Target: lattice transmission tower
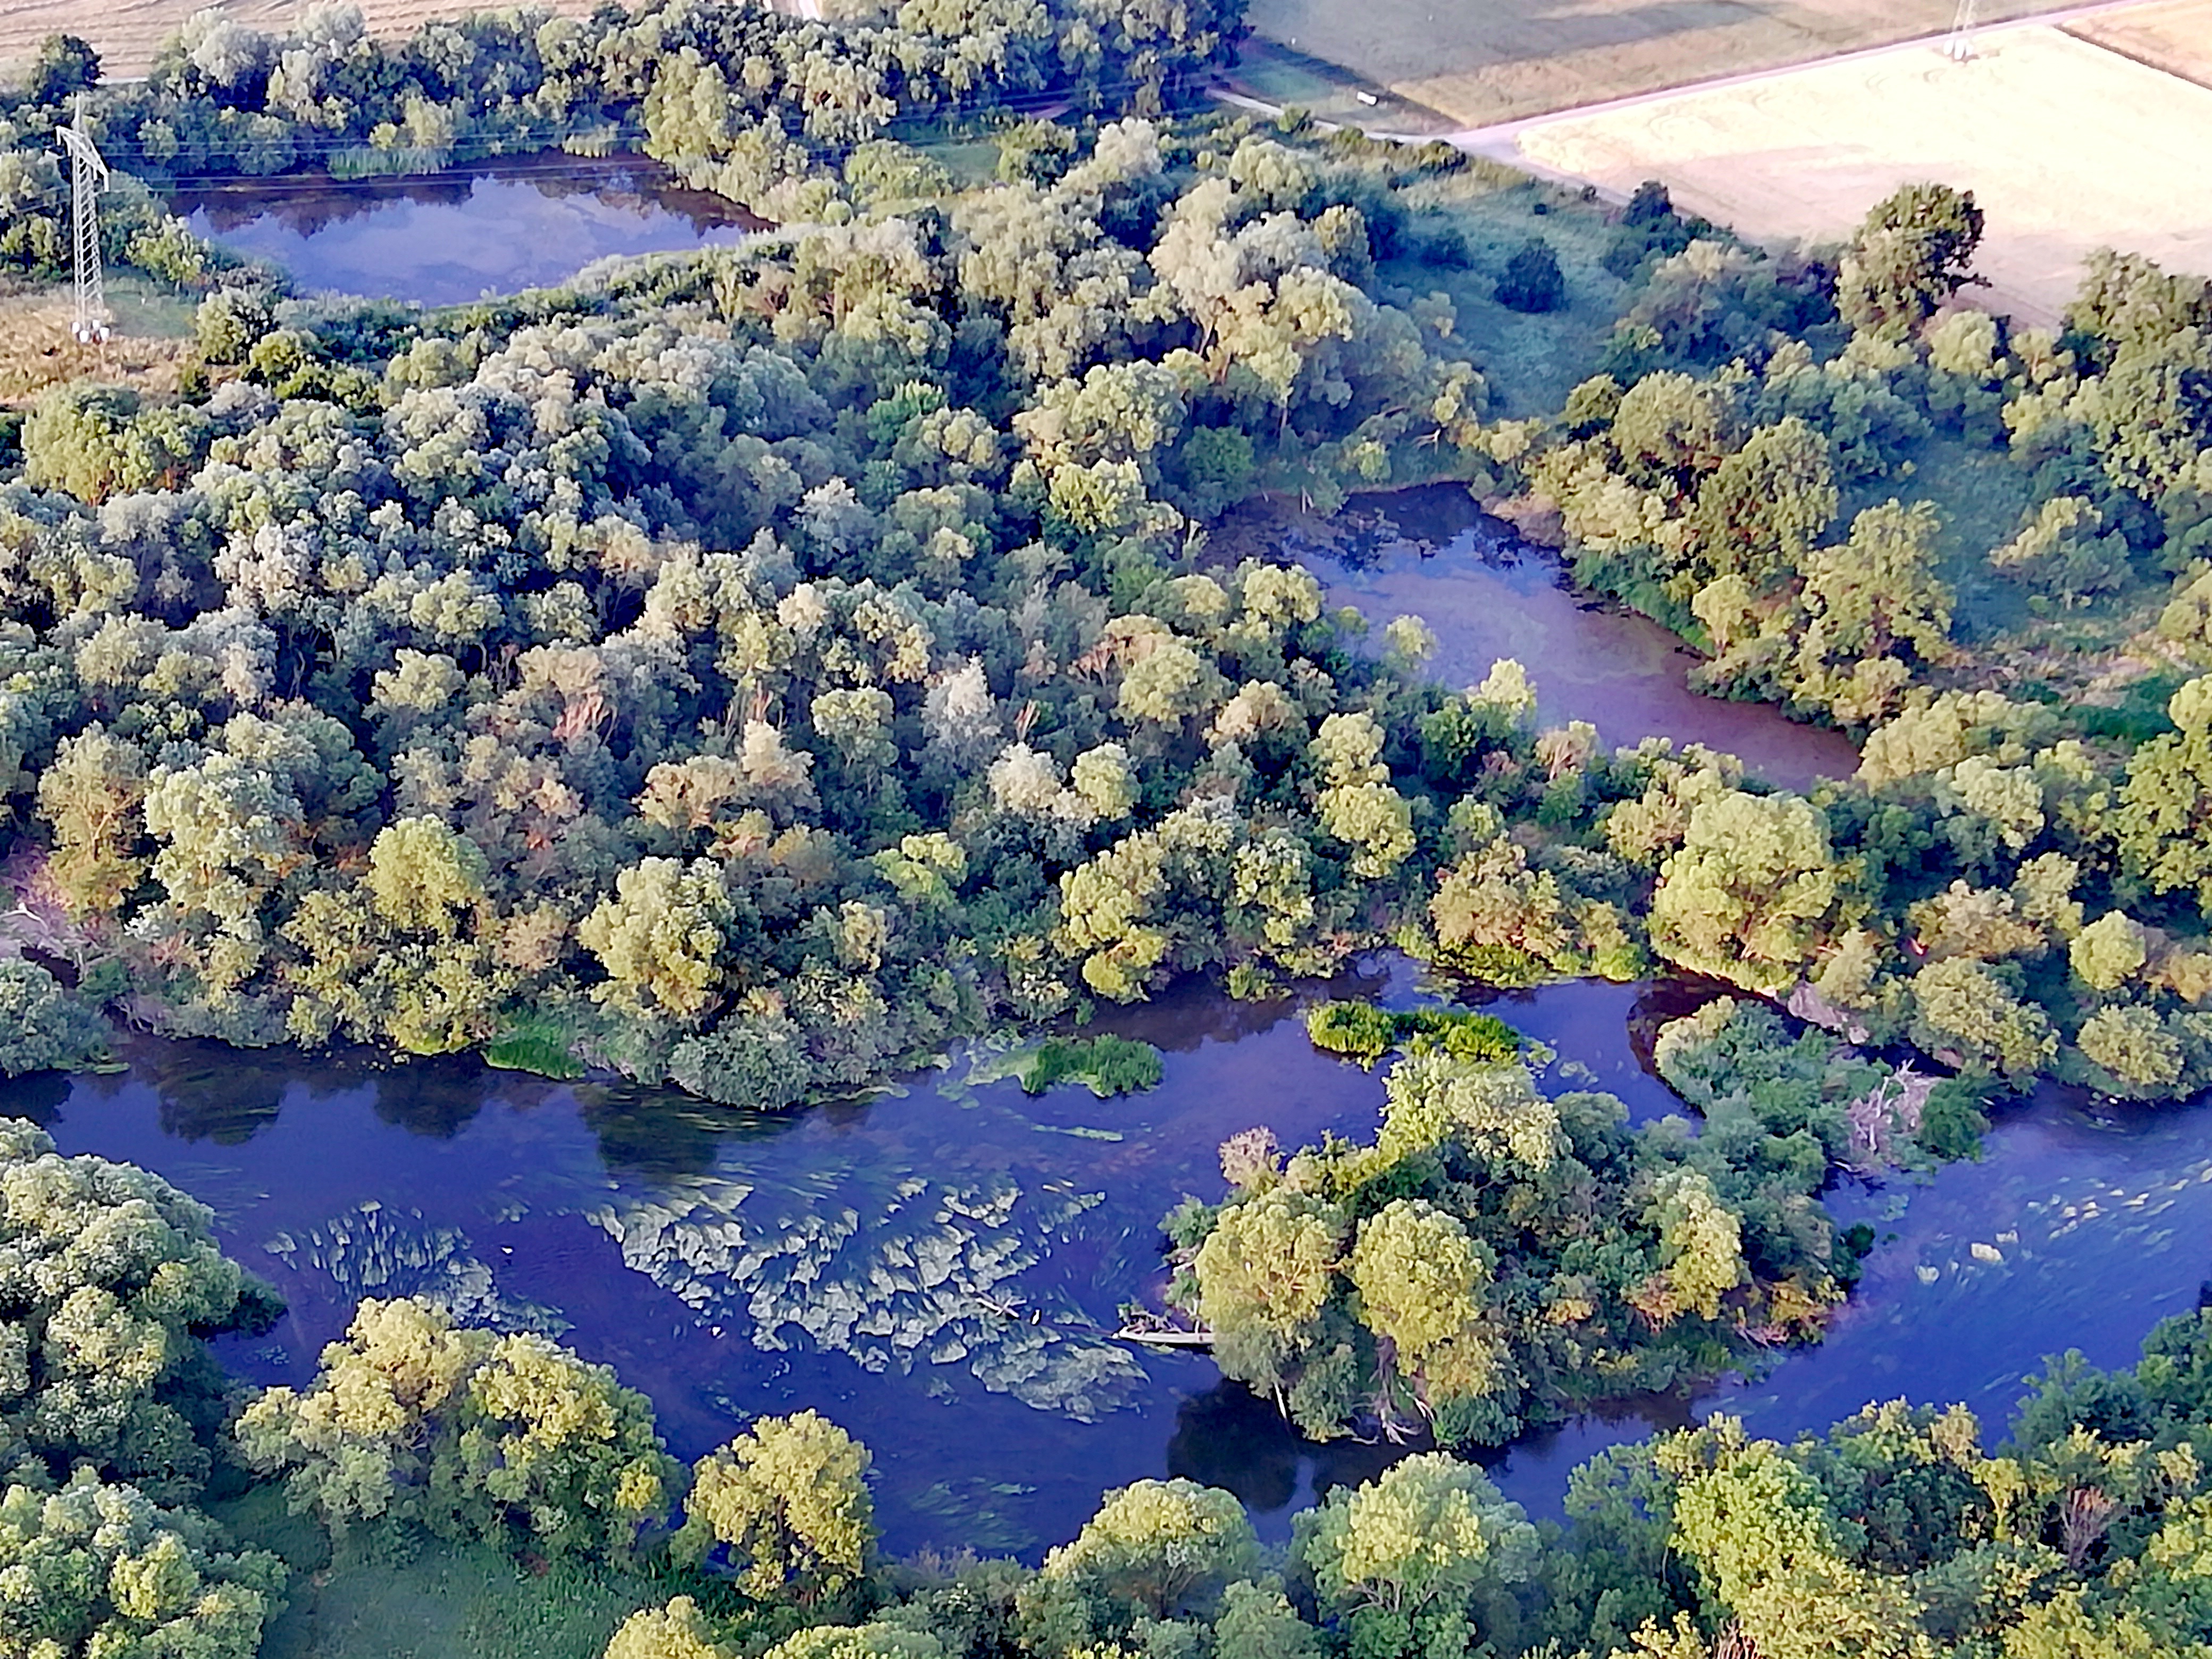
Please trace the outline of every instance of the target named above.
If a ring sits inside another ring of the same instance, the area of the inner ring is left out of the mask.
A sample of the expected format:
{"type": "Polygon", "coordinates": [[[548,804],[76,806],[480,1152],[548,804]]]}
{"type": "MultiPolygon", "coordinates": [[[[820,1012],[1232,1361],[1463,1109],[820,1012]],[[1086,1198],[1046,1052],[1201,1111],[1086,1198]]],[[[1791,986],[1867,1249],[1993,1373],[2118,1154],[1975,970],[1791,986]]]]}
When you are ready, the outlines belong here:
{"type": "Polygon", "coordinates": [[[60,125],[57,132],[72,163],[72,222],[75,267],[75,312],[71,332],[81,343],[104,343],[110,336],[110,319],[106,303],[97,210],[97,194],[107,185],[109,171],[89,132],[86,95],[79,93],[74,124],[60,125]]]}
{"type": "Polygon", "coordinates": [[[1953,24],[1944,48],[1945,55],[1955,62],[1965,63],[1974,58],[1973,34],[1977,22],[1978,0],[1959,0],[1953,24]]]}

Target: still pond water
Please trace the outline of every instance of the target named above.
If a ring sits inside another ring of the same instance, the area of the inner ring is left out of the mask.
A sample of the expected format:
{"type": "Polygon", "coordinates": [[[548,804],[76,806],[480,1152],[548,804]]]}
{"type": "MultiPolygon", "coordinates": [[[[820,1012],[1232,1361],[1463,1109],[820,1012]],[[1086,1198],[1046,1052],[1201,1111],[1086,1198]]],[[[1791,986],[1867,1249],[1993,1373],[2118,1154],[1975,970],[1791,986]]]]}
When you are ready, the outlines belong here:
{"type": "Polygon", "coordinates": [[[733,244],[762,222],[720,197],[684,188],[657,164],[636,156],[596,161],[556,155],[494,163],[434,177],[339,182],[307,178],[181,192],[171,204],[197,232],[245,256],[283,266],[302,292],[331,292],[441,306],[562,282],[599,258],[733,244]]]}
{"type": "MultiPolygon", "coordinates": [[[[1217,1144],[1257,1123],[1289,1145],[1375,1127],[1380,1080],[1311,1050],[1292,1002],[1243,1006],[1195,988],[1115,1020],[1165,1051],[1165,1080],[1149,1095],[1103,1103],[1073,1087],[1030,1098],[1008,1081],[965,1085],[968,1060],[871,1103],[752,1120],[651,1091],[550,1084],[456,1061],[394,1066],[143,1040],[124,1075],[0,1085],[0,1109],[46,1121],[63,1149],[139,1162],[214,1206],[224,1247],[285,1292],[291,1312],[267,1338],[227,1345],[226,1361],[257,1380],[303,1382],[362,1294],[436,1293],[472,1319],[550,1331],[652,1395],[674,1451],[695,1457],[755,1413],[819,1407],[872,1448],[887,1545],[1036,1552],[1076,1531],[1107,1487],[1180,1473],[1237,1491],[1269,1536],[1330,1483],[1368,1476],[1388,1454],[1357,1445],[1306,1446],[1198,1355],[1136,1352],[1109,1339],[1121,1305],[1158,1291],[1161,1214],[1185,1194],[1218,1196],[1217,1144]]],[[[1771,1435],[1816,1428],[1875,1398],[1968,1402],[1994,1427],[2045,1355],[2074,1346],[2101,1365],[2125,1363],[2156,1319],[2191,1307],[2212,1263],[2212,1116],[2204,1109],[2108,1115],[2051,1089],[1998,1125],[1984,1158],[1918,1184],[1848,1185],[1833,1201],[1884,1237],[1825,1345],[1694,1400],[1642,1402],[1518,1444],[1500,1461],[1500,1480],[1536,1514],[1557,1514],[1567,1470],[1603,1445],[1721,1408],[1771,1435]]],[[[1663,631],[1572,592],[1552,557],[1433,490],[1400,498],[1360,558],[1314,561],[1336,603],[1425,617],[1440,638],[1433,670],[1459,685],[1511,655],[1531,671],[1547,719],[1589,719],[1612,744],[1660,734],[1734,750],[1779,783],[1848,773],[1856,758],[1844,739],[1686,690],[1687,657],[1663,631]]],[[[621,162],[550,179],[501,174],[188,203],[201,228],[290,267],[301,285],[438,304],[565,276],[592,258],[735,239],[744,222],[621,162]]],[[[1679,1108],[1646,1066],[1655,1024],[1692,1006],[1692,988],[1575,983],[1500,997],[1489,1006],[1650,1119],[1679,1108]]],[[[1379,958],[1334,991],[1406,1003],[1421,994],[1406,965],[1379,958]]]]}

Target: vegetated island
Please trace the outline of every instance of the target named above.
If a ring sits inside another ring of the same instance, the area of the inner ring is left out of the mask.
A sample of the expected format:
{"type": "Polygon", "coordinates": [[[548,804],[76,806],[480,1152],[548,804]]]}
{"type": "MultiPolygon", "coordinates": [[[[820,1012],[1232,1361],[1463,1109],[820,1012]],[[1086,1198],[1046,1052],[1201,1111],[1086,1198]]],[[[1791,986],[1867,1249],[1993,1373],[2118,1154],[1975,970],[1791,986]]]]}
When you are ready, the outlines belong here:
{"type": "MultiPolygon", "coordinates": [[[[2063,331],[2018,329],[1965,305],[1980,214],[1939,185],[1900,191],[1836,250],[1776,255],[1680,216],[1655,186],[1614,217],[1457,155],[1166,109],[1235,26],[1185,13],[1166,38],[1047,8],[1004,25],[1005,58],[961,68],[964,25],[884,30],[670,6],[622,21],[477,20],[380,46],[332,9],[285,41],[197,21],[143,88],[97,91],[93,118],[121,160],[189,177],[225,157],[413,167],[548,140],[532,112],[643,125],[647,150],[785,226],[742,248],[611,265],[568,287],[438,311],[289,297],[278,276],[233,267],[127,186],[109,223],[112,257],[204,292],[177,392],[63,385],[0,429],[0,773],[18,908],[0,972],[0,1066],[13,1073],[98,1060],[108,1014],[238,1043],[357,1042],[569,1072],[595,1065],[757,1109],[871,1087],[967,1034],[1060,1018],[1203,969],[1255,996],[1383,943],[1496,982],[1690,968],[1833,1032],[1802,1035],[1747,1000],[1670,1033],[1664,1063],[1707,1133],[1626,1132],[1605,1096],[1544,1093],[1494,1032],[1334,1018],[1370,1059],[1402,1044],[1375,1146],[1231,1147],[1229,1201],[1175,1228],[1224,1361],[1318,1432],[1356,1420],[1492,1442],[1590,1389],[1713,1373],[1753,1334],[1812,1325],[1850,1265],[1816,1197],[1832,1164],[1959,1156],[1992,1098],[2053,1073],[2120,1097],[2180,1099],[2212,1079],[2212,285],[2118,253],[2097,260],[2063,331]],[[1589,726],[1543,729],[1517,664],[1455,693],[1426,678],[1427,628],[1401,617],[1371,644],[1297,567],[1212,555],[1206,527],[1262,493],[1334,511],[1358,489],[1458,481],[1558,536],[1580,580],[1663,621],[1707,654],[1701,683],[1864,735],[1858,775],[1791,794],[1701,749],[1606,750],[1589,726]],[[895,120],[964,120],[1048,88],[1091,118],[1004,126],[994,184],[963,185],[895,120]],[[1943,1070],[1933,1090],[1863,1055],[1908,1044],[1943,1070]]],[[[985,1566],[908,1581],[870,1571],[856,1448],[819,1420],[761,1425],[699,1470],[668,1560],[730,1565],[616,1635],[613,1652],[1146,1654],[1519,1651],[2167,1652],[2212,1632],[2191,1599],[2201,1322],[2179,1321],[2131,1377],[2055,1371],[2008,1457],[1988,1459],[1962,1419],[1887,1410],[1790,1451],[1713,1429],[1603,1461],[1581,1485],[1582,1530],[1551,1551],[1471,1467],[1425,1457],[1319,1510],[1271,1580],[1226,1497],[1152,1483],[1121,1494],[1038,1575],[985,1566]]],[[[36,1219],[55,1182],[121,1193],[152,1178],[61,1162],[22,1131],[8,1213],[45,1230],[13,1297],[27,1428],[7,1500],[28,1651],[248,1651],[279,1589],[266,1556],[227,1554],[191,1508],[222,1469],[286,1480],[304,1510],[625,1571],[680,1489],[640,1398],[539,1340],[458,1332],[433,1308],[369,1304],[317,1390],[265,1395],[229,1428],[196,1340],[261,1314],[179,1195],[149,1189],[118,1218],[36,1219]]],[[[63,39],[6,105],[4,260],[33,279],[58,274],[63,203],[40,143],[97,68],[63,39]]]]}

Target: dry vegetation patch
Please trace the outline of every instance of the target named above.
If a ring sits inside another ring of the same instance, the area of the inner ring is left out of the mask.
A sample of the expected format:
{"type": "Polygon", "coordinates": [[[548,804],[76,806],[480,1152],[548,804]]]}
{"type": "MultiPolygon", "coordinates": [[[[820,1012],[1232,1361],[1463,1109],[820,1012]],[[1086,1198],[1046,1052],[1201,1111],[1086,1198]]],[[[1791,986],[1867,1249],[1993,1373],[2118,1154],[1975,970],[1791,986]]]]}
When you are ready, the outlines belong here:
{"type": "Polygon", "coordinates": [[[157,393],[174,392],[186,345],[179,327],[181,302],[158,296],[143,306],[137,295],[118,287],[110,296],[116,325],[112,337],[102,346],[86,345],[74,339],[70,331],[72,301],[68,289],[0,292],[0,405],[21,405],[52,386],[88,377],[157,393]]]}
{"type": "MultiPolygon", "coordinates": [[[[1354,74],[1469,125],[1481,125],[1744,71],[1784,66],[1843,52],[1941,33],[1953,21],[1954,0],[1252,0],[1249,18],[1258,34],[1345,67],[1354,74]]],[[[2054,0],[1984,0],[1978,13],[1986,22],[2055,10],[2054,0]]]]}
{"type": "Polygon", "coordinates": [[[1993,284],[1990,303],[2044,320],[2053,318],[2077,286],[2081,258],[2101,245],[2141,252],[2172,269],[2212,270],[2212,90],[2046,27],[2008,31],[1989,39],[1974,61],[1955,64],[1932,47],[1911,47],[1845,63],[1814,65],[1751,83],[1644,101],[1632,106],[1533,124],[1518,133],[1520,156],[1543,169],[1625,192],[1646,177],[1666,180],[1678,204],[1759,239],[1839,239],[1872,204],[1909,179],[1935,179],[1973,191],[1989,220],[1978,266],[1993,284]]]}

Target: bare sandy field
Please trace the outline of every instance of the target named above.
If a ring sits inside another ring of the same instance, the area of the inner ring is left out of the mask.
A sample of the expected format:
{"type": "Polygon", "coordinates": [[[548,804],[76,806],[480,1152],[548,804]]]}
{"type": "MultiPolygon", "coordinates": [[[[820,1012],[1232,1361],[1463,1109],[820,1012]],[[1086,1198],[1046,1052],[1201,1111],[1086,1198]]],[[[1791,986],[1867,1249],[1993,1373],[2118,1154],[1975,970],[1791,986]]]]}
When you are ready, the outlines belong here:
{"type": "MultiPolygon", "coordinates": [[[[1942,32],[1954,20],[1954,0],[1252,0],[1249,17],[1257,33],[1335,64],[1472,127],[1741,72],[1772,68],[1942,32]]],[[[2056,10],[2066,0],[1981,0],[1980,18],[1991,22],[2056,10]]]]}
{"type": "Polygon", "coordinates": [[[1518,156],[1541,170],[1625,192],[1648,177],[1667,181],[1678,204],[1760,240],[1839,238],[1880,198],[1905,181],[1931,178],[1972,190],[1989,222],[1978,267],[1993,285],[1984,303],[2042,321],[2054,318],[2076,287],[2081,257],[2106,244],[2145,254],[2172,268],[2212,272],[2212,90],[2051,29],[2036,26],[1989,36],[1975,60],[1958,64],[1924,46],[1790,71],[1736,86],[1651,98],[1607,111],[1533,121],[1515,131],[1518,156]]]}
{"type": "Polygon", "coordinates": [[[2158,0],[2152,3],[2069,24],[2068,32],[2154,66],[2212,88],[2212,0],[2158,0]]]}
{"type": "MultiPolygon", "coordinates": [[[[41,40],[54,33],[70,33],[87,40],[101,53],[104,75],[123,78],[144,76],[160,42],[211,0],[0,0],[0,72],[27,63],[41,40]]],[[[410,34],[424,21],[476,9],[501,9],[500,3],[470,3],[470,0],[358,0],[371,33],[386,37],[410,34]]],[[[291,28],[313,0],[212,0],[220,9],[241,21],[276,34],[291,28]]],[[[535,0],[548,10],[580,16],[591,12],[597,0],[535,0]]]]}

